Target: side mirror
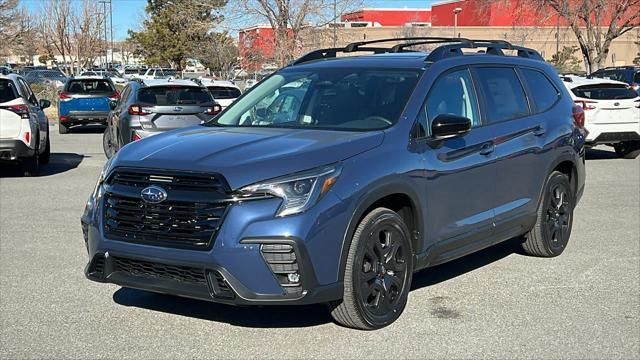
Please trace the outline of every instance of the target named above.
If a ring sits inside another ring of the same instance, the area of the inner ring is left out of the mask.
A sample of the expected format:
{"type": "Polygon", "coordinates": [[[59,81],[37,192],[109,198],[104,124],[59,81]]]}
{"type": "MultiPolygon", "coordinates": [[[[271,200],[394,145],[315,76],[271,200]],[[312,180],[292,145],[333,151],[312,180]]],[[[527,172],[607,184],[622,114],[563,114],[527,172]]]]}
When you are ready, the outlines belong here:
{"type": "Polygon", "coordinates": [[[50,107],[51,106],[51,102],[50,101],[45,99],[41,99],[40,101],[39,99],[39,106],[41,109],[45,109],[50,107]]]}
{"type": "Polygon", "coordinates": [[[437,139],[444,139],[462,135],[468,132],[471,128],[471,120],[465,117],[449,114],[440,114],[433,119],[431,128],[433,137],[437,139]]]}
{"type": "Polygon", "coordinates": [[[113,110],[117,107],[118,103],[116,100],[110,100],[109,102],[109,106],[111,110],[113,110]]]}

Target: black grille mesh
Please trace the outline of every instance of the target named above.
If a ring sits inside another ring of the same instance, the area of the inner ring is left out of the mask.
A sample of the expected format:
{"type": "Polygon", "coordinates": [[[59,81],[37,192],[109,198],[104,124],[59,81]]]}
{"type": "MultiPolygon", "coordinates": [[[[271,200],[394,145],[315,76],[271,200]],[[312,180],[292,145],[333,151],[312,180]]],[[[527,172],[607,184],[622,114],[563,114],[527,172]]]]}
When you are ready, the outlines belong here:
{"type": "Polygon", "coordinates": [[[206,282],[204,270],[196,268],[184,266],[176,266],[146,261],[117,257],[113,257],[114,271],[119,271],[124,272],[133,276],[165,279],[198,285],[206,286],[206,282]]]}

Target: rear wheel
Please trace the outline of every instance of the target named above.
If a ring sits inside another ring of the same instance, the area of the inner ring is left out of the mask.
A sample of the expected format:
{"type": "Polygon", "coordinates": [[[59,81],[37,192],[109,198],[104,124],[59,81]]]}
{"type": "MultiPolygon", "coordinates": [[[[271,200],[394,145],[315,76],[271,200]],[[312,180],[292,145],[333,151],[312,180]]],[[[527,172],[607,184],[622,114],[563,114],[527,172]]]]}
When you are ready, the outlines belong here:
{"type": "Polygon", "coordinates": [[[640,141],[627,141],[625,142],[621,142],[613,145],[615,151],[618,156],[627,159],[634,159],[640,155],[640,141]]]}
{"type": "Polygon", "coordinates": [[[523,247],[524,251],[530,255],[542,257],[552,257],[560,255],[564,250],[570,237],[572,225],[573,211],[575,203],[575,199],[568,176],[555,170],[549,177],[544,191],[542,200],[538,210],[538,216],[537,221],[533,229],[527,234],[523,247]]]}
{"type": "Polygon", "coordinates": [[[402,313],[406,304],[412,276],[413,262],[409,232],[402,218],[395,212],[385,208],[377,208],[369,213],[360,223],[355,231],[347,257],[344,280],[344,295],[342,300],[331,303],[331,314],[335,321],[345,326],[359,329],[370,330],[381,328],[394,322],[402,313]]]}
{"type": "Polygon", "coordinates": [[[109,159],[113,156],[115,152],[113,144],[111,132],[108,126],[103,134],[103,150],[107,159],[109,159]]]}
{"type": "Polygon", "coordinates": [[[60,122],[58,124],[59,133],[62,134],[67,134],[69,131],[69,127],[66,125],[60,122]]]}
{"type": "Polygon", "coordinates": [[[50,146],[50,139],[48,131],[47,133],[47,138],[44,152],[40,156],[40,163],[44,164],[48,164],[50,160],[51,149],[50,146]]]}
{"type": "Polygon", "coordinates": [[[23,172],[24,176],[28,177],[33,176],[37,176],[39,172],[40,158],[39,151],[40,150],[36,148],[32,157],[24,159],[22,164],[23,168],[23,172]]]}

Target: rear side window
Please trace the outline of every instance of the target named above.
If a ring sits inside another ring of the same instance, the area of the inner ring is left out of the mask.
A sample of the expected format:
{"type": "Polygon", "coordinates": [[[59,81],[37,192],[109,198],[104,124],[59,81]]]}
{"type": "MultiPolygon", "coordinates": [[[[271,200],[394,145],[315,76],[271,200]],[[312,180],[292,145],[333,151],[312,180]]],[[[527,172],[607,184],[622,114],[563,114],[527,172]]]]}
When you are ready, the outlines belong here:
{"type": "Polygon", "coordinates": [[[0,103],[2,103],[10,101],[16,99],[18,96],[18,92],[14,85],[12,81],[4,79],[0,79],[0,103]]]}
{"type": "Polygon", "coordinates": [[[238,98],[241,94],[240,90],[236,88],[232,87],[216,86],[208,86],[209,92],[210,92],[214,99],[233,99],[238,98]]]}
{"type": "Polygon", "coordinates": [[[521,84],[513,68],[502,67],[498,68],[486,68],[477,68],[477,72],[479,80],[479,86],[484,94],[486,119],[488,123],[495,123],[518,118],[529,115],[529,110],[526,97],[521,84]]]}
{"type": "Polygon", "coordinates": [[[553,106],[559,98],[559,93],[557,89],[544,74],[538,71],[529,69],[522,69],[522,74],[530,92],[530,96],[535,106],[536,112],[544,112],[553,106]]]}
{"type": "Polygon", "coordinates": [[[577,97],[595,100],[604,100],[627,99],[633,99],[639,95],[634,90],[623,84],[595,84],[593,85],[585,85],[572,89],[572,91],[577,97]]]}
{"type": "Polygon", "coordinates": [[[138,102],[146,104],[162,106],[175,105],[201,104],[212,103],[213,101],[209,93],[205,89],[197,87],[186,87],[172,86],[170,87],[150,87],[139,90],[138,95],[138,102]]]}
{"type": "Polygon", "coordinates": [[[100,94],[105,93],[111,94],[116,90],[108,80],[96,79],[84,79],[82,80],[73,80],[69,81],[66,92],[74,94],[100,94]]]}

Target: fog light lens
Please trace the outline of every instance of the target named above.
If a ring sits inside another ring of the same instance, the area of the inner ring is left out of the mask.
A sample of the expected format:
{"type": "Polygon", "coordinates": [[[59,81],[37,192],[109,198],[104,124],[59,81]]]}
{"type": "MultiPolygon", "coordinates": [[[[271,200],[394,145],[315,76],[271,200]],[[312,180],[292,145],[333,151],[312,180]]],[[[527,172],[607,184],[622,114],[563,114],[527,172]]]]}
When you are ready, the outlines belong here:
{"type": "Polygon", "coordinates": [[[300,275],[297,273],[289,273],[288,276],[287,276],[290,283],[298,283],[300,279],[300,275]]]}

